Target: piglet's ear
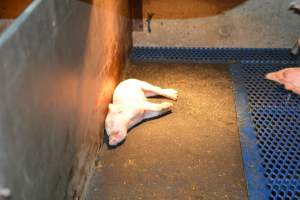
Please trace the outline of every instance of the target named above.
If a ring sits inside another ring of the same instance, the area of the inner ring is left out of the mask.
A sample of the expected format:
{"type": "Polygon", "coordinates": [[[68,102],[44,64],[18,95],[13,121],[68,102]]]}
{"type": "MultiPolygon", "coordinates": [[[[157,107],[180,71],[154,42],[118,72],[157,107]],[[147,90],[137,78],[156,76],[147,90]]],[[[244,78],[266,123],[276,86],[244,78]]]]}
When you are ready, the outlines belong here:
{"type": "Polygon", "coordinates": [[[111,111],[116,110],[117,110],[117,106],[113,105],[114,104],[109,104],[109,110],[113,110],[111,111]]]}
{"type": "Polygon", "coordinates": [[[113,104],[109,104],[109,110],[112,112],[116,112],[121,113],[122,111],[119,106],[117,106],[113,104]]]}

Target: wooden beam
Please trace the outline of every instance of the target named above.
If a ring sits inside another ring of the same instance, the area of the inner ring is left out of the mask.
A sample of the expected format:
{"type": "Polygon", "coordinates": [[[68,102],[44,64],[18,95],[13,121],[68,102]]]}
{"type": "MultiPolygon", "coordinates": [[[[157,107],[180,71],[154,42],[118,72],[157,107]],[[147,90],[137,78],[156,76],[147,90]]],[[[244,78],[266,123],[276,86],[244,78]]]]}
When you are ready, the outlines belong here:
{"type": "Polygon", "coordinates": [[[23,11],[32,1],[33,0],[0,0],[1,1],[0,6],[0,18],[3,19],[12,19],[18,17],[23,11]]]}
{"type": "Polygon", "coordinates": [[[143,0],[130,0],[131,7],[132,25],[132,30],[135,31],[143,31],[143,0]]]}

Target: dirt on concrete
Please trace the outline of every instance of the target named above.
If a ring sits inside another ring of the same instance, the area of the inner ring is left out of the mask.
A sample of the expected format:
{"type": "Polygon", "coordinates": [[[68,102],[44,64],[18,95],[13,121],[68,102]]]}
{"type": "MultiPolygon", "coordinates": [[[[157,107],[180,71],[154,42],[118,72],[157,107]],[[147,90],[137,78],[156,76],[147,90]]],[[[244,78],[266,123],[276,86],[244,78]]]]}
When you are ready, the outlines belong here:
{"type": "MultiPolygon", "coordinates": [[[[136,199],[176,199],[180,200],[187,199],[219,200],[238,200],[247,199],[246,187],[242,167],[241,154],[233,95],[228,66],[224,65],[213,65],[155,64],[136,64],[127,69],[125,78],[137,78],[165,88],[176,88],[179,92],[179,97],[171,114],[139,125],[130,132],[126,141],[118,148],[110,149],[105,145],[102,150],[88,185],[85,199],[89,200],[136,199]]],[[[162,98],[156,98],[151,101],[166,101],[162,98]]]]}

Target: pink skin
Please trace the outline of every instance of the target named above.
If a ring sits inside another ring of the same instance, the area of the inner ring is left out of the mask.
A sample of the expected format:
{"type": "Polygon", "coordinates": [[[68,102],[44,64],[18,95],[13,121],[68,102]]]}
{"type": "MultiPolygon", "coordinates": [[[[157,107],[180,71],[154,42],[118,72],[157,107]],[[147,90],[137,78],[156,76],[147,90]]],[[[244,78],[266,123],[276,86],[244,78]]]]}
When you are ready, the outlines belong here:
{"type": "Polygon", "coordinates": [[[296,67],[298,68],[287,68],[276,72],[268,73],[266,76],[267,79],[277,82],[283,85],[284,85],[285,89],[292,91],[295,93],[300,95],[300,67],[296,67]]]}
{"type": "Polygon", "coordinates": [[[147,101],[147,97],[150,97],[160,95],[173,100],[177,100],[177,91],[172,89],[163,89],[159,87],[150,84],[146,82],[134,79],[129,79],[120,83],[117,87],[114,92],[113,99],[113,104],[109,104],[109,110],[105,122],[105,128],[107,133],[109,137],[109,145],[114,146],[122,142],[126,138],[128,129],[129,129],[144,120],[147,119],[159,116],[171,110],[173,103],[165,102],[158,104],[147,101]]]}

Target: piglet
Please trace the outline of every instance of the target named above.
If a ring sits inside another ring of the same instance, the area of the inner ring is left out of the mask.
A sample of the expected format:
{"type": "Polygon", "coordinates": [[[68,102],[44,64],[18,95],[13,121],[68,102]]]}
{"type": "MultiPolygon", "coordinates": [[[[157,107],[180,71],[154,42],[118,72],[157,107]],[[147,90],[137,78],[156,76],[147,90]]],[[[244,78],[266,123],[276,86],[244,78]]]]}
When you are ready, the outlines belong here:
{"type": "Polygon", "coordinates": [[[267,79],[277,82],[283,85],[284,85],[285,89],[292,91],[295,93],[300,95],[300,67],[296,67],[298,68],[287,68],[276,72],[268,73],[266,76],[267,79]]]}
{"type": "Polygon", "coordinates": [[[116,88],[113,95],[113,103],[109,104],[109,108],[107,116],[105,122],[105,126],[106,132],[109,137],[109,145],[113,146],[117,145],[125,139],[127,135],[127,131],[134,126],[144,120],[156,117],[164,114],[170,111],[173,104],[168,102],[158,103],[152,103],[147,100],[147,97],[150,97],[160,95],[173,100],[177,100],[177,91],[173,89],[164,89],[150,84],[146,82],[134,79],[129,79],[120,83],[116,88]]]}

